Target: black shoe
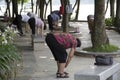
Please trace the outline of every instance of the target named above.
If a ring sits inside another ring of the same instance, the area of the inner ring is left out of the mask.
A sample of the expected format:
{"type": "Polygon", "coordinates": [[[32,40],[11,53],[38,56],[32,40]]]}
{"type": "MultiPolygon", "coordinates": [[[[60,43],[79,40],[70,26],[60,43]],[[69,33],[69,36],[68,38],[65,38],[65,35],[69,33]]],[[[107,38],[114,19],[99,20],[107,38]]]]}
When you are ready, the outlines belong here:
{"type": "Polygon", "coordinates": [[[57,73],[56,76],[58,78],[69,78],[68,74],[64,73],[57,73]]]}

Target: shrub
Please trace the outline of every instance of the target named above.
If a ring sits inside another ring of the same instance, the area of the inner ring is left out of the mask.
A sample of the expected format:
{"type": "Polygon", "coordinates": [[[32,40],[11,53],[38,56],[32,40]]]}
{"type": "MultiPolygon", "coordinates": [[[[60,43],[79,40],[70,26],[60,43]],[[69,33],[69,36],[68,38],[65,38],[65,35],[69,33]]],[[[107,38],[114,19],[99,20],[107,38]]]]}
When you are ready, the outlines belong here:
{"type": "Polygon", "coordinates": [[[111,18],[106,18],[105,21],[106,26],[113,26],[114,24],[114,20],[111,18]]]}
{"type": "Polygon", "coordinates": [[[20,55],[18,54],[18,50],[17,49],[14,45],[10,44],[5,44],[7,45],[0,45],[0,79],[3,80],[8,80],[8,78],[13,78],[11,77],[16,74],[13,72],[16,72],[16,70],[15,70],[17,66],[17,64],[20,59],[20,55]]]}
{"type": "Polygon", "coordinates": [[[21,58],[18,51],[16,46],[12,44],[14,35],[15,35],[13,31],[8,27],[3,28],[5,29],[1,28],[0,31],[0,80],[10,80],[12,77],[13,79],[13,77],[16,73],[16,68],[18,63],[21,59],[21,58]]]}

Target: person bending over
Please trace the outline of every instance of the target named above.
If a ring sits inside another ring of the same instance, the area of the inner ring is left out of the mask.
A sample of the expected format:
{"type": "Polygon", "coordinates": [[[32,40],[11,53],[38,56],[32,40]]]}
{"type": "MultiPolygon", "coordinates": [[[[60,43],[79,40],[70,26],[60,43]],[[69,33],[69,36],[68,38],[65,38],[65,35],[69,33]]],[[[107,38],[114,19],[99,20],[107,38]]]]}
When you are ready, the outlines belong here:
{"type": "MultiPolygon", "coordinates": [[[[35,35],[37,31],[37,35],[39,35],[40,33],[41,37],[43,37],[44,33],[43,35],[44,31],[44,22],[41,20],[42,19],[36,16],[32,17],[34,16],[31,17],[30,15],[30,18],[28,22],[32,31],[32,35],[35,35]]],[[[28,16],[29,16],[29,15],[28,14],[28,16]]]]}
{"type": "Polygon", "coordinates": [[[59,22],[57,21],[61,19],[61,15],[59,11],[58,10],[54,10],[56,11],[50,12],[52,13],[48,15],[48,20],[49,30],[52,31],[53,29],[53,27],[54,23],[59,22]]]}
{"type": "Polygon", "coordinates": [[[22,15],[20,14],[16,16],[13,21],[12,24],[13,28],[15,26],[17,26],[18,31],[19,31],[20,36],[23,36],[22,24],[21,26],[22,22],[23,22],[27,23],[30,18],[30,17],[26,15],[22,15]]]}
{"type": "Polygon", "coordinates": [[[60,31],[59,32],[59,28],[58,25],[54,25],[53,27],[53,31],[47,34],[46,38],[45,39],[46,42],[52,53],[57,64],[57,69],[58,67],[56,75],[57,78],[68,78],[69,76],[70,75],[66,72],[65,71],[64,69],[67,68],[67,67],[71,60],[74,55],[75,49],[76,47],[80,47],[81,46],[81,42],[80,39],[77,38],[72,36],[72,35],[68,33],[64,33],[60,31]],[[66,49],[68,49],[71,48],[69,54],[67,53],[66,49]]]}

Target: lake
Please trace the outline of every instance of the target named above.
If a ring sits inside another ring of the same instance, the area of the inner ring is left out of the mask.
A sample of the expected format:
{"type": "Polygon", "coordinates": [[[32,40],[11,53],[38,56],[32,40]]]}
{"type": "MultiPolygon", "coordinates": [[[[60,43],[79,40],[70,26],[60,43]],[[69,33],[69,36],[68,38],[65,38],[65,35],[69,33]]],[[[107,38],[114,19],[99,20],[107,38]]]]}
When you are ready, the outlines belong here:
{"type": "MultiPolygon", "coordinates": [[[[81,1],[80,4],[79,15],[78,19],[81,20],[87,20],[87,16],[90,14],[94,14],[94,0],[79,0],[81,1]]],[[[0,15],[3,15],[5,11],[5,7],[6,8],[4,0],[1,0],[0,3],[0,15]]],[[[53,5],[53,10],[58,10],[60,6],[60,0],[54,0],[52,1],[53,5]]],[[[110,17],[109,12],[110,14],[110,10],[108,5],[108,9],[107,12],[105,16],[106,18],[110,17]]],[[[30,2],[31,0],[27,3],[25,3],[24,8],[27,7],[29,7],[30,6],[30,2]]],[[[72,6],[73,6],[76,0],[70,0],[70,5],[72,2],[72,6]]],[[[75,16],[75,11],[73,11],[72,18],[75,16]]],[[[49,9],[48,7],[47,16],[50,12],[49,11],[49,9]]],[[[25,14],[25,12],[22,12],[22,14],[25,14]]],[[[33,1],[36,2],[36,0],[33,1]]],[[[27,10],[30,11],[30,9],[27,10]]],[[[20,9],[20,8],[19,7],[19,9],[20,9]]]]}

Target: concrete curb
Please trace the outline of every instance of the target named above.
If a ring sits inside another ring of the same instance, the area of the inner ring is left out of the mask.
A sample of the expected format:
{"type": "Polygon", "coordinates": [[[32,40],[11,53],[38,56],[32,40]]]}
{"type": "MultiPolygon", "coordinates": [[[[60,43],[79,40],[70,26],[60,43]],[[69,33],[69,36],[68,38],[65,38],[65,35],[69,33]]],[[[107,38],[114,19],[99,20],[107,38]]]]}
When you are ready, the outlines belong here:
{"type": "Polygon", "coordinates": [[[77,56],[82,56],[89,57],[93,57],[97,55],[106,55],[116,57],[120,56],[120,50],[119,50],[115,52],[109,52],[111,53],[105,52],[90,52],[79,49],[76,49],[75,54],[77,56]]]}

